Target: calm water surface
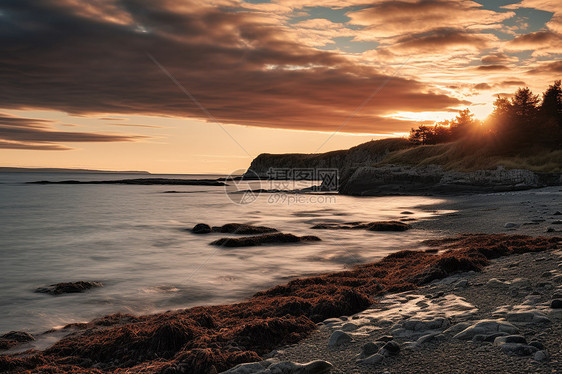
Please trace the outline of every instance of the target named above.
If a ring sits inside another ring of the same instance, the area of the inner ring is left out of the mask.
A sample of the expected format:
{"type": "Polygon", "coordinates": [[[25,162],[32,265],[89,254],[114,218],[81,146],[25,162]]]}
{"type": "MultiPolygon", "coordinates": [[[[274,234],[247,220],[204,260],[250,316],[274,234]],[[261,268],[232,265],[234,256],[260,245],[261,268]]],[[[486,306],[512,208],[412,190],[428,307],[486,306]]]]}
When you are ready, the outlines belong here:
{"type": "MultiPolygon", "coordinates": [[[[405,217],[399,213],[405,210],[415,212],[410,217],[421,219],[440,212],[429,213],[416,207],[437,202],[438,198],[420,197],[383,197],[359,198],[344,196],[320,196],[298,203],[283,203],[267,194],[261,194],[255,202],[245,205],[232,204],[223,187],[177,186],[86,185],[29,185],[25,181],[74,179],[81,180],[146,177],[141,175],[4,173],[0,175],[0,334],[12,330],[22,330],[36,333],[72,322],[82,322],[106,314],[118,312],[141,314],[200,305],[232,302],[244,299],[261,289],[283,282],[292,277],[343,269],[356,263],[372,261],[398,249],[411,247],[431,234],[416,230],[400,233],[377,233],[360,230],[346,231],[309,230],[312,225],[321,222],[369,221],[405,217]],[[233,222],[265,225],[299,235],[319,235],[322,242],[294,245],[275,245],[250,248],[221,249],[209,245],[219,234],[196,236],[185,230],[200,222],[217,225],[233,222]],[[103,282],[105,286],[85,293],[53,296],[33,292],[37,287],[59,282],[93,280],[103,282]],[[163,193],[170,190],[186,192],[177,194],[163,193]]],[[[216,176],[151,176],[156,177],[207,178],[216,176]]]]}

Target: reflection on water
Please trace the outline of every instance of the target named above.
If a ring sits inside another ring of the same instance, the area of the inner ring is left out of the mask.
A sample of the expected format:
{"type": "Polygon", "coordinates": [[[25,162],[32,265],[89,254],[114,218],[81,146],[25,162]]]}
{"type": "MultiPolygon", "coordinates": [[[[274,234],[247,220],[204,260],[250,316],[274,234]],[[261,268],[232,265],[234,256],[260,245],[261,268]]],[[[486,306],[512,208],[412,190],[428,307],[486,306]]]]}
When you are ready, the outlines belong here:
{"type": "Polygon", "coordinates": [[[119,312],[139,314],[205,304],[233,302],[250,296],[256,291],[297,276],[337,270],[357,263],[375,260],[394,250],[411,246],[426,237],[427,233],[415,230],[399,233],[379,233],[360,230],[310,230],[311,225],[321,222],[369,221],[405,217],[399,214],[406,209],[416,213],[407,217],[422,218],[430,214],[414,209],[417,205],[433,203],[438,199],[423,197],[384,197],[360,198],[337,196],[327,204],[268,204],[268,194],[263,194],[251,205],[235,205],[225,196],[223,187],[174,186],[174,190],[189,193],[171,194],[169,186],[88,185],[27,185],[17,182],[39,180],[131,178],[131,175],[76,175],[0,174],[0,235],[1,239],[0,290],[0,333],[12,330],[39,332],[58,325],[88,320],[104,314],[119,312]],[[195,236],[185,230],[200,222],[216,225],[237,222],[263,225],[299,235],[316,235],[322,238],[321,242],[248,248],[215,248],[208,244],[220,234],[195,236]],[[79,280],[103,281],[105,287],[80,294],[53,296],[33,292],[37,287],[53,283],[79,280]]]}

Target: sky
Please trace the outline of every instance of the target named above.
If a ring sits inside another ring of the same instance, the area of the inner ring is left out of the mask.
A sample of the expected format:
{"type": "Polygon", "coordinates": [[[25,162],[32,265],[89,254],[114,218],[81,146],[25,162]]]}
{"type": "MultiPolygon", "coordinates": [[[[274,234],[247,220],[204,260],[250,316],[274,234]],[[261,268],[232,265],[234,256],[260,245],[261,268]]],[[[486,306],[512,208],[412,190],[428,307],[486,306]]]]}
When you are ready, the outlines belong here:
{"type": "Polygon", "coordinates": [[[527,86],[539,94],[562,75],[562,0],[483,1],[452,0],[323,0],[249,0],[160,0],[3,0],[0,4],[0,166],[82,168],[114,170],[145,170],[156,173],[229,173],[246,168],[259,153],[314,153],[347,148],[373,139],[406,135],[413,126],[455,117],[459,110],[468,108],[483,121],[492,110],[495,97],[512,95],[518,87],[527,86]]]}

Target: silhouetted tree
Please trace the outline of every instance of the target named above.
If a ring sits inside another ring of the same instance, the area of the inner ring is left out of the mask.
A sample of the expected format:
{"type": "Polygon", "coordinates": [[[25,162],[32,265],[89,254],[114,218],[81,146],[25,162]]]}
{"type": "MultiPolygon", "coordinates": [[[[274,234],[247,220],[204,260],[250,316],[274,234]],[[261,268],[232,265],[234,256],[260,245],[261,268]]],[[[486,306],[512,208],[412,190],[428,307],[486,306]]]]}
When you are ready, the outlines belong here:
{"type": "Polygon", "coordinates": [[[562,88],[561,81],[557,80],[543,94],[543,98],[542,103],[539,109],[540,111],[540,115],[544,128],[542,132],[544,133],[543,141],[548,144],[557,146],[558,148],[562,147],[562,88]]]}
{"type": "Polygon", "coordinates": [[[488,118],[485,126],[480,126],[482,123],[476,119],[469,109],[462,110],[455,118],[449,121],[436,122],[433,126],[421,125],[416,129],[411,129],[410,136],[411,141],[420,144],[435,144],[454,141],[461,141],[472,147],[488,145],[499,153],[528,152],[537,147],[547,147],[562,148],[562,81],[556,81],[543,93],[541,102],[538,95],[533,94],[529,88],[519,88],[511,99],[499,97],[494,101],[494,111],[488,118]]]}
{"type": "Polygon", "coordinates": [[[431,144],[429,143],[433,131],[432,131],[431,127],[423,125],[421,125],[416,129],[411,129],[409,139],[414,142],[420,144],[424,145],[427,144],[431,144]]]}

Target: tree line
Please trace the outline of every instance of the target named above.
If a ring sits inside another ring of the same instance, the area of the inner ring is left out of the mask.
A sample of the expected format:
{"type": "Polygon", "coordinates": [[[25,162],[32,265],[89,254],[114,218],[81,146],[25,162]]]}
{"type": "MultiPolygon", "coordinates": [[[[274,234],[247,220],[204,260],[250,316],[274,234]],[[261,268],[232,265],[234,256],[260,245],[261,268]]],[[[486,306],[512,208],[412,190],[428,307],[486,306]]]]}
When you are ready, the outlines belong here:
{"type": "Polygon", "coordinates": [[[541,97],[532,93],[529,88],[519,88],[511,99],[499,97],[495,100],[493,113],[488,117],[484,123],[476,119],[469,109],[463,110],[452,120],[438,122],[431,126],[421,125],[417,128],[411,130],[409,140],[418,144],[435,144],[469,139],[483,141],[487,139],[494,141],[495,146],[507,151],[521,149],[526,149],[538,146],[558,149],[562,149],[562,92],[561,81],[558,80],[548,87],[541,97]]]}

